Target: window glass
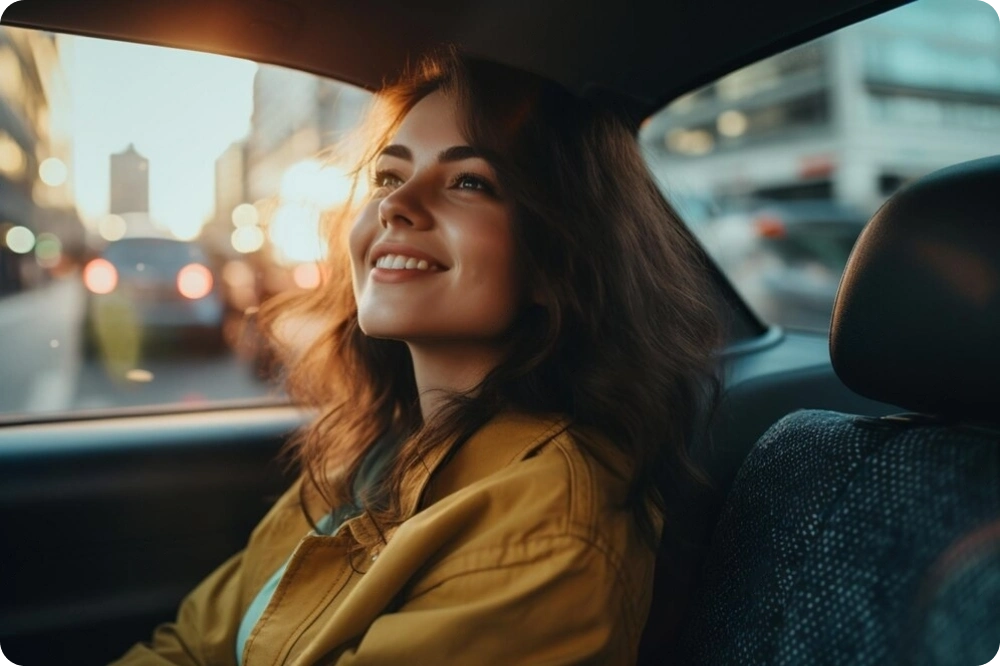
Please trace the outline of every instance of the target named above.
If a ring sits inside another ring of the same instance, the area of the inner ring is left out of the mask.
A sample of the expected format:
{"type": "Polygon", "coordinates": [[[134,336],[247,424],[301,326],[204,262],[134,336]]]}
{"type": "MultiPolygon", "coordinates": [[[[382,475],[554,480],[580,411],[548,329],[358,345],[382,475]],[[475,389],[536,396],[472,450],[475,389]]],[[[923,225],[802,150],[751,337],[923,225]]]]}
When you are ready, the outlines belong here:
{"type": "Polygon", "coordinates": [[[948,165],[1000,153],[1000,20],[991,6],[977,0],[921,0],[748,66],[676,101],[644,123],[639,135],[647,158],[664,191],[747,302],[763,320],[792,328],[827,330],[838,282],[854,242],[869,217],[893,192],[911,180],[948,165]]]}
{"type": "Polygon", "coordinates": [[[243,322],[263,300],[286,290],[315,288],[321,278],[317,262],[325,251],[319,235],[321,213],[344,202],[349,188],[345,166],[328,162],[322,152],[357,123],[370,97],[365,91],[307,74],[225,57],[0,27],[0,368],[0,420],[12,421],[99,410],[177,406],[188,408],[221,402],[282,399],[269,377],[270,357],[243,322]]]}

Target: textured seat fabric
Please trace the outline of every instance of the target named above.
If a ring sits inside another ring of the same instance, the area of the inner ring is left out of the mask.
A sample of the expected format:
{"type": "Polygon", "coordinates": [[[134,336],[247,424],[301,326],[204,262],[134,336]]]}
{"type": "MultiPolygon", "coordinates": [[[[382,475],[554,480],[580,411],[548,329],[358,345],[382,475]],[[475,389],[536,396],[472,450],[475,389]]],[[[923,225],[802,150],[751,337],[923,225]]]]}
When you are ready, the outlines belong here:
{"type": "Polygon", "coordinates": [[[697,601],[685,633],[686,661],[697,664],[852,664],[857,666],[895,664],[985,664],[996,654],[1000,639],[1000,541],[995,522],[1000,514],[1000,434],[995,430],[909,423],[819,411],[801,411],[782,419],[761,438],[741,469],[718,524],[697,601]],[[968,547],[970,533],[988,535],[968,547]]]}
{"type": "Polygon", "coordinates": [[[995,609],[1000,605],[1000,521],[991,524],[955,544],[938,562],[937,568],[926,582],[920,611],[921,621],[917,632],[922,637],[915,642],[916,648],[913,663],[920,666],[954,666],[985,663],[984,637],[1000,637],[1000,623],[995,609]]]}

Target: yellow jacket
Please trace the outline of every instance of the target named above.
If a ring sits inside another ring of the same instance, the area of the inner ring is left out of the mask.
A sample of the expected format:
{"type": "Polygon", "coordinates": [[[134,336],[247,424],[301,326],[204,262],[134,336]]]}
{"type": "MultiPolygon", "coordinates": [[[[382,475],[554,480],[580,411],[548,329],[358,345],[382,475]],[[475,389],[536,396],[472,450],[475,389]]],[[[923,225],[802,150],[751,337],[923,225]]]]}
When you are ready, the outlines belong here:
{"type": "Polygon", "coordinates": [[[619,509],[625,488],[622,479],[588,455],[566,431],[566,419],[505,415],[485,425],[447,461],[442,450],[405,480],[403,496],[409,519],[387,534],[387,544],[363,548],[348,562],[353,545],[376,542],[372,520],[365,513],[345,523],[335,536],[314,536],[300,509],[297,484],[280,499],[254,531],[245,550],[218,568],[183,601],[175,622],[158,627],[151,643],[136,645],[116,664],[203,664],[217,666],[234,664],[236,633],[243,614],[266,580],[292,555],[286,573],[246,644],[243,666],[274,666],[280,664],[394,665],[633,664],[651,599],[654,552],[642,543],[629,513],[619,509]]]}

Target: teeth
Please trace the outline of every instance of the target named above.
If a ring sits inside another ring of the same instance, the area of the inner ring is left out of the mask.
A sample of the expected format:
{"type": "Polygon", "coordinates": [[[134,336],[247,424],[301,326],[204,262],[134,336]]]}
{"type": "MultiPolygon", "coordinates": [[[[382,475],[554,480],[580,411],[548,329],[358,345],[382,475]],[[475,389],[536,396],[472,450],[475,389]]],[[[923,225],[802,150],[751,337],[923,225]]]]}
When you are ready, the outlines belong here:
{"type": "Polygon", "coordinates": [[[389,254],[381,257],[376,261],[376,267],[385,269],[396,270],[428,270],[432,267],[429,262],[425,260],[406,256],[389,254]]]}

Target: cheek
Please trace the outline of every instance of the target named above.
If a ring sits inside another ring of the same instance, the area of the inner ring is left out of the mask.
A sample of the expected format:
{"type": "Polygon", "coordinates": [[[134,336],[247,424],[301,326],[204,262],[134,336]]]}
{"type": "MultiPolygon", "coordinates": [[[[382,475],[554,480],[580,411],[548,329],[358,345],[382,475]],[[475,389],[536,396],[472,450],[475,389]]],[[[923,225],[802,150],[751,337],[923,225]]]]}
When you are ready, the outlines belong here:
{"type": "Polygon", "coordinates": [[[367,252],[377,234],[379,227],[376,214],[377,208],[374,202],[365,205],[354,220],[351,226],[348,238],[348,243],[352,273],[354,277],[356,291],[358,287],[358,280],[364,277],[367,273],[367,264],[366,260],[367,252]]]}
{"type": "Polygon", "coordinates": [[[476,292],[477,298],[483,299],[483,305],[488,304],[501,317],[509,317],[520,305],[521,285],[517,267],[516,254],[512,234],[509,228],[502,227],[490,233],[467,239],[464,256],[470,288],[476,292]]]}

